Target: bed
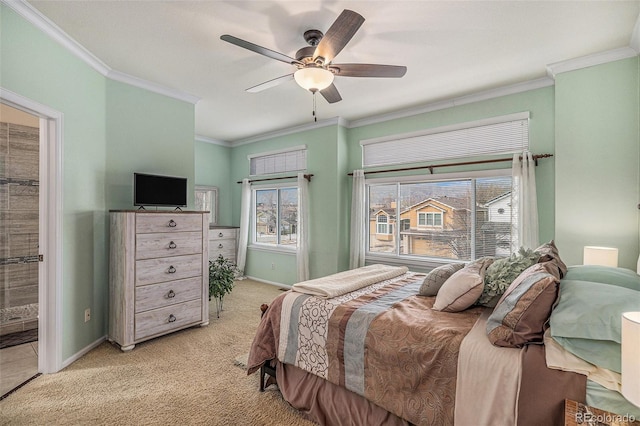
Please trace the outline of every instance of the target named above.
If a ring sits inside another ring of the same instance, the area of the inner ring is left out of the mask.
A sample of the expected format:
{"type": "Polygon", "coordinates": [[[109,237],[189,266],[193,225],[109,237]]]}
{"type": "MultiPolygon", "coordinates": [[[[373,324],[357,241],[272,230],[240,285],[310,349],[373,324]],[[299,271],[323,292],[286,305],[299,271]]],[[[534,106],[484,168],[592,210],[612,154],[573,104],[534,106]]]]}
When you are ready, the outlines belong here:
{"type": "MultiPolygon", "coordinates": [[[[562,262],[554,244],[550,242],[532,253],[510,258],[492,267],[497,260],[488,257],[468,264],[449,264],[427,274],[410,272],[406,268],[373,265],[298,284],[274,300],[264,314],[253,342],[248,361],[249,375],[267,365],[275,370],[278,387],[286,400],[315,423],[337,425],[403,424],[432,425],[468,424],[515,425],[563,424],[565,398],[587,403],[587,390],[596,376],[557,360],[566,352],[561,336],[552,336],[549,325],[554,307],[560,306],[558,321],[565,321],[571,310],[563,308],[558,293],[562,277],[570,272],[562,262]],[[548,367],[545,339],[558,343],[553,353],[555,365],[548,367]]],[[[557,325],[558,333],[569,334],[557,325]]],[[[636,288],[628,291],[640,292],[639,281],[636,288]]]]}

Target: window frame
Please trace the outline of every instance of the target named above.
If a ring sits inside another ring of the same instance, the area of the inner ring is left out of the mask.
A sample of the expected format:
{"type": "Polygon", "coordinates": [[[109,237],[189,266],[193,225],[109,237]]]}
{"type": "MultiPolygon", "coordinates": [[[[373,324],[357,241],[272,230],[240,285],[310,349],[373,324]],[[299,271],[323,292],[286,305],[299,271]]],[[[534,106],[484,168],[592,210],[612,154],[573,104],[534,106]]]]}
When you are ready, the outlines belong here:
{"type": "MultiPolygon", "coordinates": [[[[218,187],[214,186],[202,185],[195,185],[194,190],[194,200],[198,198],[196,196],[197,192],[206,192],[210,193],[212,207],[209,211],[209,227],[218,225],[218,218],[219,220],[218,211],[218,187]]],[[[198,206],[193,205],[197,211],[198,206]]]]}
{"type": "Polygon", "coordinates": [[[261,251],[276,252],[291,254],[295,254],[297,250],[297,239],[295,244],[280,244],[280,225],[281,221],[280,214],[280,191],[286,189],[296,189],[298,202],[298,213],[299,211],[299,188],[297,182],[291,182],[289,183],[252,185],[251,202],[250,230],[251,234],[249,242],[248,248],[261,251]],[[265,190],[277,190],[277,206],[276,233],[278,243],[273,244],[256,241],[256,226],[257,222],[256,213],[256,204],[257,200],[256,193],[265,190]]]}
{"type": "MultiPolygon", "coordinates": [[[[447,263],[466,263],[466,260],[446,259],[421,255],[400,254],[400,237],[401,227],[394,227],[395,251],[391,253],[374,252],[370,251],[371,235],[368,228],[364,228],[365,238],[365,260],[367,264],[379,262],[394,265],[406,265],[412,267],[417,271],[425,271],[447,263]]],[[[409,184],[440,181],[488,178],[497,177],[512,177],[512,168],[504,168],[476,171],[447,173],[423,175],[408,175],[392,177],[369,178],[365,179],[366,197],[365,203],[368,207],[370,202],[369,197],[371,185],[409,184]]],[[[471,234],[475,239],[476,213],[476,208],[472,209],[471,234]]],[[[401,206],[397,202],[396,211],[396,217],[400,217],[401,206]]],[[[475,257],[475,248],[472,244],[471,250],[473,259],[475,257]]],[[[475,194],[471,203],[475,204],[475,194]]],[[[364,223],[369,223],[368,216],[364,223]]]]}
{"type": "Polygon", "coordinates": [[[384,214],[380,214],[376,215],[376,234],[384,235],[388,235],[390,234],[389,229],[390,222],[389,221],[389,217],[386,213],[384,214]],[[380,221],[381,216],[385,218],[385,220],[384,221],[380,221]],[[380,229],[384,229],[384,232],[381,232],[380,229]]]}

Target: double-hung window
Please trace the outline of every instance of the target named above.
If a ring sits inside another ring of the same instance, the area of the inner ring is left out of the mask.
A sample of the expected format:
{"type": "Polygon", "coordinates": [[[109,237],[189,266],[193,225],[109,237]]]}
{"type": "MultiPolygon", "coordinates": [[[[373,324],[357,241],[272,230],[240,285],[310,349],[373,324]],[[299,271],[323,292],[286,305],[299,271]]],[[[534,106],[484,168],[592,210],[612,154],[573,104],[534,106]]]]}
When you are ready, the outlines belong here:
{"type": "Polygon", "coordinates": [[[297,242],[298,204],[298,190],[296,186],[288,186],[286,187],[261,187],[253,190],[253,233],[252,243],[266,247],[295,249],[297,242]]]}
{"type": "MultiPolygon", "coordinates": [[[[296,183],[281,185],[263,185],[252,187],[252,215],[251,244],[255,247],[270,249],[295,250],[297,243],[298,221],[298,189],[296,183]]],[[[306,146],[302,145],[280,150],[250,155],[248,159],[250,163],[250,174],[255,177],[272,175],[282,173],[300,172],[306,170],[306,146]]]]}

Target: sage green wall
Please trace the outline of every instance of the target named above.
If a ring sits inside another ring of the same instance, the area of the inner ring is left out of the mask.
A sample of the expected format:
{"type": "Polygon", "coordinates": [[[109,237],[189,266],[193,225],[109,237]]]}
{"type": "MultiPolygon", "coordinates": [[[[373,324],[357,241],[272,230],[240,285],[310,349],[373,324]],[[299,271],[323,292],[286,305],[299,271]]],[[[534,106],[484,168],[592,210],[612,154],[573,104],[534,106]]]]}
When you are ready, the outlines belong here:
{"type": "Polygon", "coordinates": [[[556,239],[561,254],[568,264],[581,264],[583,245],[595,245],[617,247],[619,251],[619,266],[635,270],[639,251],[638,207],[640,158],[639,101],[639,58],[635,57],[628,59],[560,74],[556,78],[556,162],[557,166],[556,183],[556,239]]]}
{"type": "MultiPolygon", "coordinates": [[[[318,277],[332,273],[343,267],[344,260],[340,258],[345,249],[341,242],[343,238],[341,234],[344,230],[340,223],[344,214],[339,195],[344,191],[344,178],[338,169],[340,145],[338,126],[328,126],[320,128],[234,147],[231,154],[231,181],[234,186],[232,200],[234,225],[239,225],[241,185],[234,183],[249,176],[249,166],[248,155],[302,145],[307,145],[307,171],[314,175],[309,186],[310,204],[310,277],[318,277]]],[[[248,249],[245,274],[272,282],[286,284],[296,283],[296,261],[294,253],[289,254],[253,249],[248,249]]]]}
{"type": "Polygon", "coordinates": [[[106,143],[106,79],[16,14],[4,4],[0,4],[0,37],[2,41],[0,52],[0,86],[63,113],[63,156],[62,267],[62,360],[66,359],[104,335],[107,327],[108,287],[107,223],[105,197],[106,143]],[[92,310],[92,320],[84,323],[84,310],[89,306],[92,310]]]}
{"type": "MultiPolygon", "coordinates": [[[[132,207],[132,171],[147,171],[188,177],[191,190],[194,184],[194,106],[190,104],[107,79],[3,4],[0,4],[0,35],[2,42],[0,53],[0,86],[15,93],[63,113],[62,208],[62,318],[62,357],[63,362],[107,334],[108,312],[108,209],[132,207]],[[84,323],[85,308],[91,308],[91,321],[84,323]]],[[[193,190],[188,203],[193,206],[193,190]]]]}
{"type": "Polygon", "coordinates": [[[193,104],[151,92],[113,80],[107,80],[106,112],[107,124],[107,208],[112,209],[133,209],[133,172],[139,172],[184,177],[188,179],[188,207],[193,208],[194,202],[195,165],[194,160],[194,132],[195,110],[193,104]]]}
{"type": "MultiPolygon", "coordinates": [[[[525,111],[530,111],[530,148],[535,153],[554,153],[554,87],[540,89],[418,115],[350,129],[335,125],[306,131],[235,147],[231,150],[232,166],[231,181],[236,182],[249,174],[247,155],[304,144],[308,146],[308,171],[315,174],[310,186],[311,210],[311,276],[316,277],[348,269],[351,195],[351,178],[346,174],[362,166],[361,140],[409,132],[525,111]]],[[[285,254],[249,249],[246,271],[248,275],[268,281],[291,285],[296,279],[296,269],[295,256],[285,254]],[[274,263],[276,270],[270,269],[274,263]]],[[[540,241],[547,241],[553,238],[555,230],[554,223],[554,160],[541,160],[537,169],[537,182],[540,222],[540,241]]],[[[238,224],[240,212],[240,189],[238,184],[232,199],[234,224],[238,224]]],[[[485,168],[510,167],[510,163],[483,166],[485,168]]],[[[451,172],[461,169],[449,168],[442,171],[451,172]]]]}
{"type": "Polygon", "coordinates": [[[232,182],[230,165],[231,159],[231,149],[227,147],[199,141],[195,141],[195,185],[217,186],[218,190],[218,211],[219,217],[218,224],[227,226],[233,224],[232,215],[231,191],[238,185],[232,182]]]}

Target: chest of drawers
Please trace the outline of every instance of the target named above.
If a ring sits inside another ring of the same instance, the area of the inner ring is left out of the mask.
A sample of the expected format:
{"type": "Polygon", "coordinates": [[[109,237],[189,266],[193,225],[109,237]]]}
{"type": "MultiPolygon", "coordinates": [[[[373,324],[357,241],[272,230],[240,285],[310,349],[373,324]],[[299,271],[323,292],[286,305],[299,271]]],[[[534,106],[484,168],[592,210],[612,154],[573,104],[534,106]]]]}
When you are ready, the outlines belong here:
{"type": "Polygon", "coordinates": [[[131,350],[137,343],[194,325],[207,325],[209,321],[208,286],[208,214],[204,212],[161,212],[111,211],[110,216],[110,291],[109,340],[118,344],[123,351],[131,350]]]}
{"type": "Polygon", "coordinates": [[[220,254],[225,258],[230,260],[236,264],[237,237],[238,228],[230,227],[224,227],[212,227],[209,231],[209,260],[215,260],[220,254]]]}

